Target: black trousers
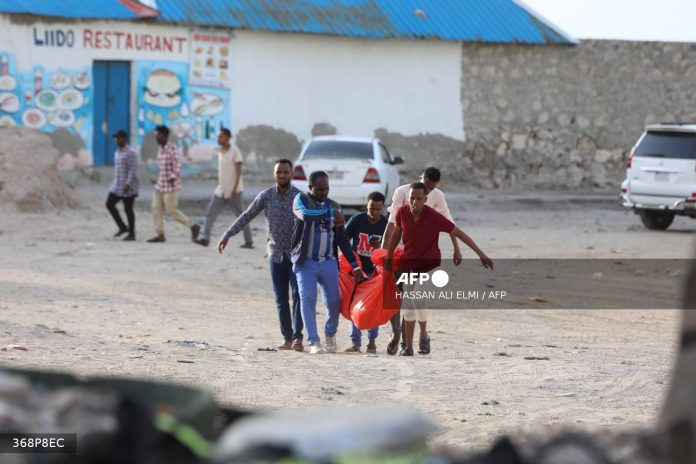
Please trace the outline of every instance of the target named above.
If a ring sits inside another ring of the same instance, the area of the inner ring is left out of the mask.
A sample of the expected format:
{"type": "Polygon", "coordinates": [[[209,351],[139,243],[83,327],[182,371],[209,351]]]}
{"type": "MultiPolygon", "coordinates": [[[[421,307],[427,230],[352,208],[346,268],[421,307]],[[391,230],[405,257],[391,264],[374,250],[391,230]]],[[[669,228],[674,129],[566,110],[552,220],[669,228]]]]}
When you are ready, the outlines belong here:
{"type": "MultiPolygon", "coordinates": [[[[390,320],[391,327],[394,334],[401,334],[402,330],[402,325],[401,323],[402,321],[400,309],[390,320]]],[[[398,271],[394,273],[396,280],[398,280],[402,273],[398,271]]],[[[398,284],[397,286],[400,292],[403,292],[403,284],[398,284]]]]}
{"type": "Polygon", "coordinates": [[[126,197],[122,197],[110,192],[106,202],[106,207],[110,213],[120,230],[128,230],[128,234],[135,237],[135,217],[133,207],[134,202],[137,195],[134,195],[126,197]],[[123,201],[125,211],[128,222],[128,226],[125,225],[116,206],[119,201],[123,201]]]}

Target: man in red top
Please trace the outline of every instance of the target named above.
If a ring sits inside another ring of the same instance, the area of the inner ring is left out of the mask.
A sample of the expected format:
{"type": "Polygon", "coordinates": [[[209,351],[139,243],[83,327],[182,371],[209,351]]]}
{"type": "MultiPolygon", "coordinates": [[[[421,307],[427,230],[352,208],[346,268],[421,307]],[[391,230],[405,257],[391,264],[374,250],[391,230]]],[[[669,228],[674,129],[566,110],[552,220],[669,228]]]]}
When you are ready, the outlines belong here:
{"type": "MultiPolygon", "coordinates": [[[[387,254],[384,264],[384,271],[391,272],[391,258],[403,235],[404,255],[400,271],[407,273],[428,273],[441,265],[441,254],[438,245],[439,233],[444,232],[459,239],[476,253],[485,267],[493,270],[493,262],[478,247],[472,239],[445,217],[425,204],[427,199],[426,186],[420,182],[411,184],[409,192],[409,204],[399,208],[396,214],[395,225],[388,245],[387,254]]],[[[404,331],[404,339],[406,346],[399,355],[404,356],[413,356],[413,339],[415,328],[415,320],[418,319],[421,331],[421,343],[427,341],[429,353],[429,337],[427,333],[427,317],[426,310],[413,307],[404,311],[405,326],[404,331]]]]}

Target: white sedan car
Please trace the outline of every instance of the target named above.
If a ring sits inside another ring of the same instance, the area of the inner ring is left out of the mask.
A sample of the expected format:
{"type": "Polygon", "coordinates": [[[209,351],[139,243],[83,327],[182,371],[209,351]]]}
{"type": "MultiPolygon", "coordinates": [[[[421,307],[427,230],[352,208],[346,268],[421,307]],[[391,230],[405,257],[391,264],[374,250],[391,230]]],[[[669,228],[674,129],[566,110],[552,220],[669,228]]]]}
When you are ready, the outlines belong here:
{"type": "Polygon", "coordinates": [[[384,194],[388,203],[393,192],[400,184],[400,178],[395,166],[405,161],[400,157],[392,158],[384,144],[378,138],[362,138],[331,136],[322,136],[313,138],[305,144],[294,166],[292,184],[304,192],[308,189],[308,180],[311,173],[317,171],[324,171],[328,174],[330,188],[329,197],[344,207],[357,208],[364,208],[367,202],[367,196],[375,190],[384,194]]]}

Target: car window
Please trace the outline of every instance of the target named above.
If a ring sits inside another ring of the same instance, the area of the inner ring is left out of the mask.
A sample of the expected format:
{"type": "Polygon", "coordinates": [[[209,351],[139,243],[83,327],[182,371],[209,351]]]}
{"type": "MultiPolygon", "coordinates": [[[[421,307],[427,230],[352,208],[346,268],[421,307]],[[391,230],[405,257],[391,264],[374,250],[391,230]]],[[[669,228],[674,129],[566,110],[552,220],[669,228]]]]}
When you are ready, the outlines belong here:
{"type": "Polygon", "coordinates": [[[645,136],[637,148],[634,156],[641,157],[654,157],[667,158],[690,159],[696,159],[696,133],[661,131],[650,131],[645,136]]]}
{"type": "Polygon", "coordinates": [[[330,141],[312,141],[304,154],[303,159],[333,158],[373,159],[373,146],[371,142],[330,141]]]}
{"type": "Polygon", "coordinates": [[[383,162],[387,164],[392,164],[392,160],[390,155],[387,149],[384,145],[380,143],[378,146],[379,146],[380,154],[383,162]]]}

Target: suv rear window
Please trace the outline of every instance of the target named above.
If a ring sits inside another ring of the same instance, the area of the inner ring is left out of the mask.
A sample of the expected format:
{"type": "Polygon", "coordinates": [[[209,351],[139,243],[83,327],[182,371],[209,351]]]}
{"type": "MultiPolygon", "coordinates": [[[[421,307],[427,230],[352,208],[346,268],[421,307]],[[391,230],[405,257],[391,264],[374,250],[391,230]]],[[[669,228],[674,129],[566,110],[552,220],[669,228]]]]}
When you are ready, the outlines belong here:
{"type": "Polygon", "coordinates": [[[314,141],[309,146],[303,157],[304,159],[329,158],[343,158],[364,159],[373,160],[373,147],[372,143],[341,141],[314,141]]]}
{"type": "Polygon", "coordinates": [[[636,150],[635,156],[642,157],[654,157],[684,159],[696,159],[696,133],[661,131],[650,131],[645,136],[636,150]]]}

